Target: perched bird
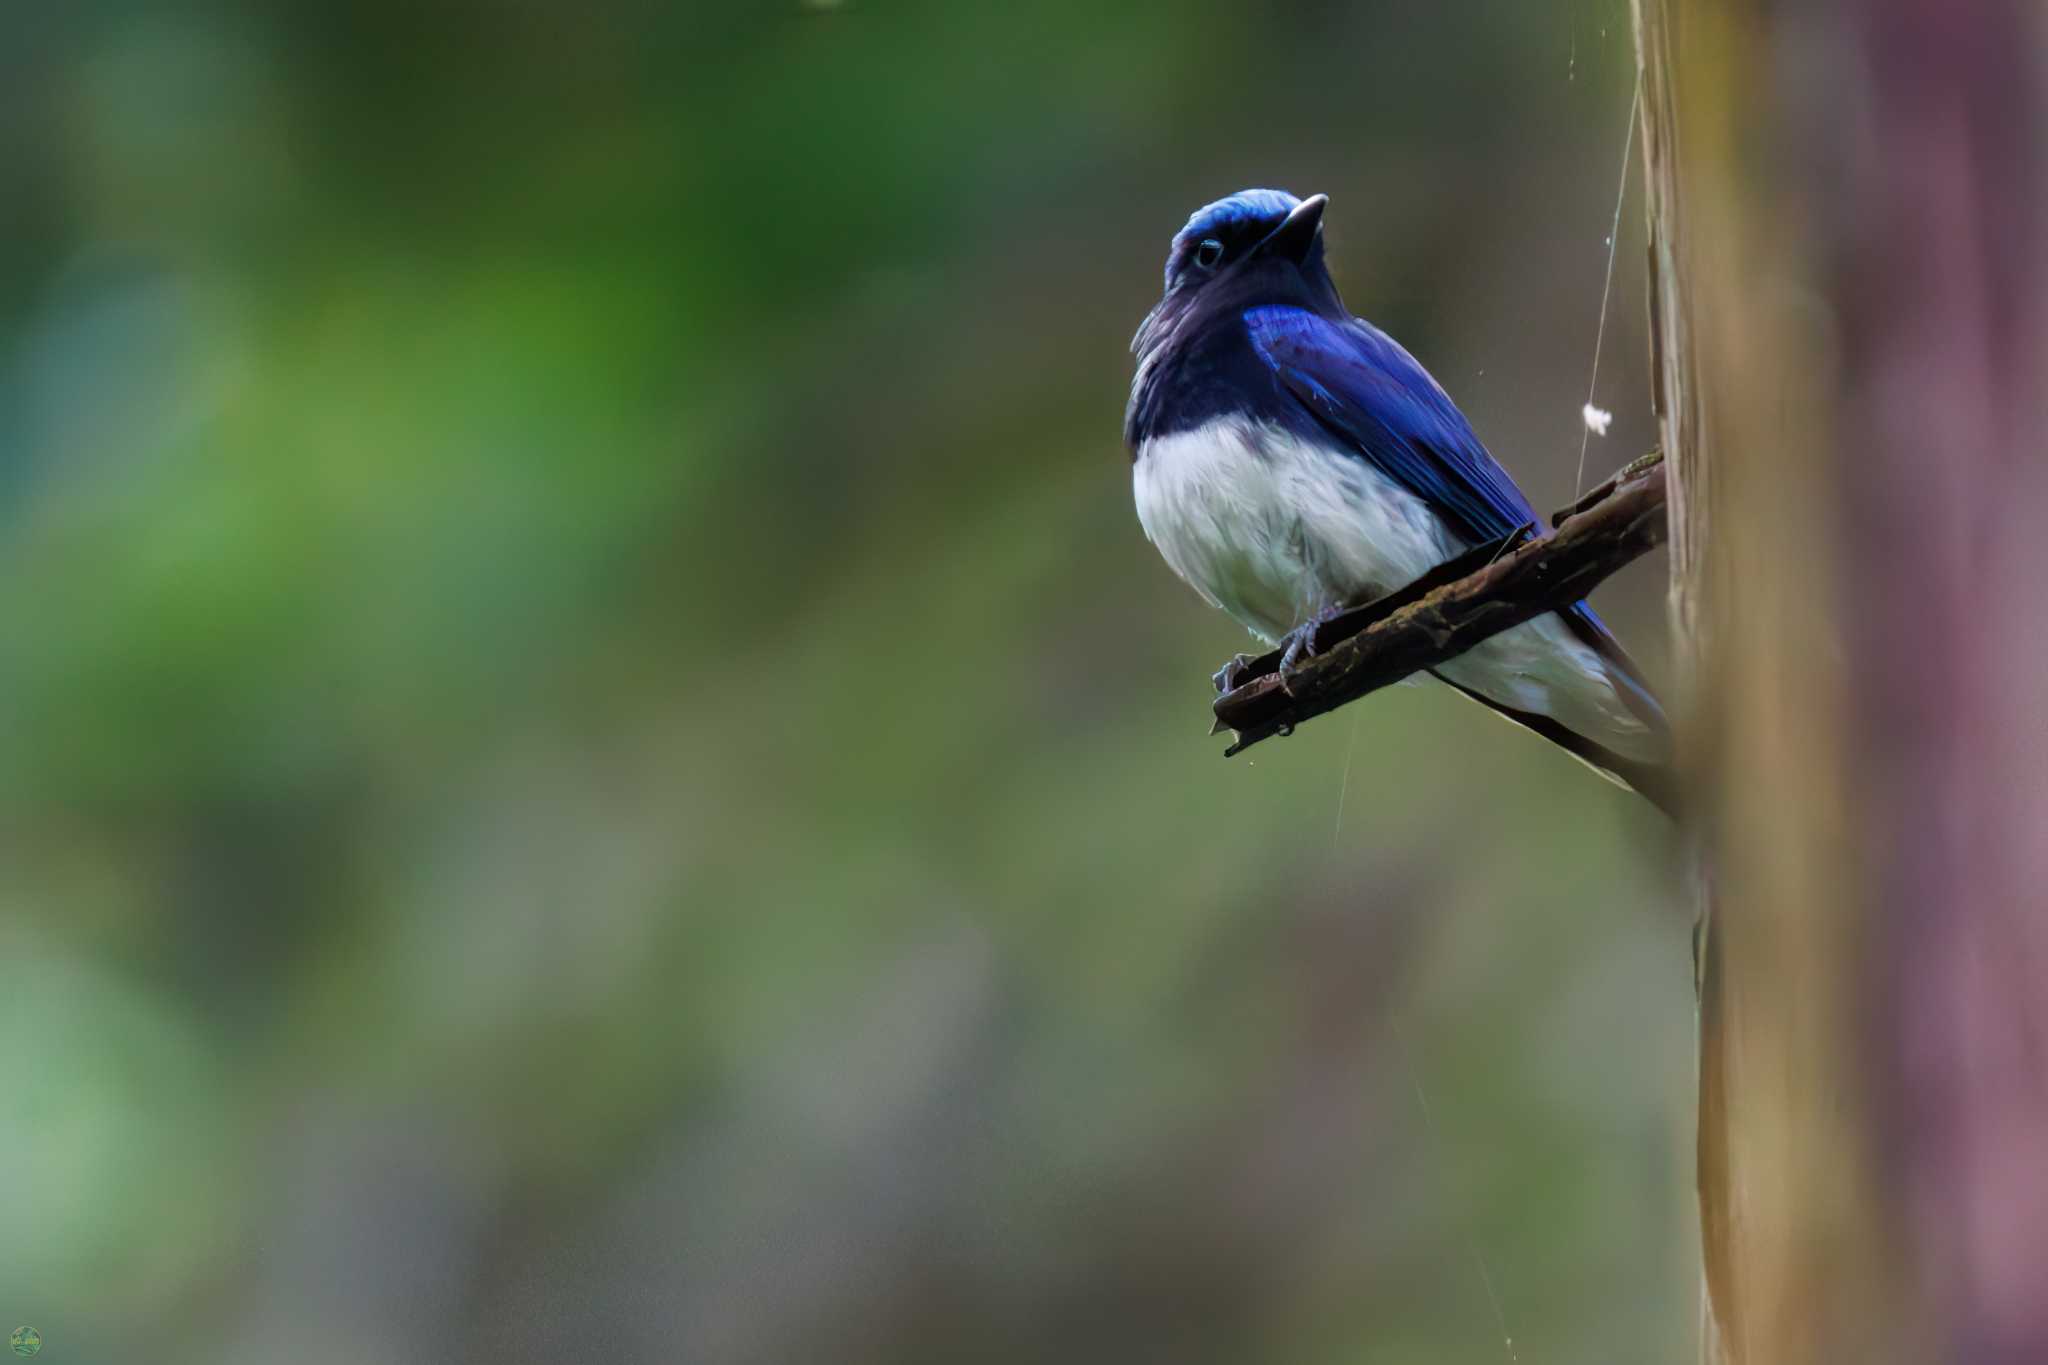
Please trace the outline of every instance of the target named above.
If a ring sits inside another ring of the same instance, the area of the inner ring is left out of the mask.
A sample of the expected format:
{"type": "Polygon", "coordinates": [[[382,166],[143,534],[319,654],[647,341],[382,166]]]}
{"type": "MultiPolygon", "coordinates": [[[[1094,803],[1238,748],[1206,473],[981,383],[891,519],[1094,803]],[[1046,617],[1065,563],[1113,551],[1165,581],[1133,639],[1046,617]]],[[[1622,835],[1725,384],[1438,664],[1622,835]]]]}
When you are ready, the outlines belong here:
{"type": "MultiPolygon", "coordinates": [[[[1164,293],[1132,340],[1137,363],[1125,422],[1138,516],[1147,535],[1177,574],[1268,644],[1286,643],[1285,669],[1297,665],[1315,625],[1343,606],[1399,588],[1457,553],[1538,521],[1528,500],[1486,449],[1446,392],[1404,348],[1346,308],[1325,265],[1322,226],[1327,199],[1252,188],[1200,208],[1173,239],[1164,272],[1164,293]]],[[[1668,768],[1670,738],[1663,712],[1637,667],[1584,602],[1507,630],[1433,671],[1437,679],[1558,744],[1597,770],[1671,811],[1676,796],[1668,768]]]]}

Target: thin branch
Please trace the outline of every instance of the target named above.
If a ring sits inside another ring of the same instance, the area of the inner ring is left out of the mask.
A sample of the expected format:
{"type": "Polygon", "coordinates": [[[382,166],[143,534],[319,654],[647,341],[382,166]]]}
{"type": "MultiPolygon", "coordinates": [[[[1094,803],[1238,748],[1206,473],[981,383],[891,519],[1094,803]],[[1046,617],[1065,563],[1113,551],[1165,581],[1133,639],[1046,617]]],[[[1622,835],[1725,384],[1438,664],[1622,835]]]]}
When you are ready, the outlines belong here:
{"type": "Polygon", "coordinates": [[[1603,482],[1587,492],[1574,503],[1552,514],[1551,523],[1553,528],[1561,527],[1565,521],[1590,509],[1613,494],[1616,489],[1635,480],[1662,462],[1664,457],[1660,451],[1654,451],[1632,461],[1603,482]]]}
{"type": "Polygon", "coordinates": [[[1396,592],[1344,612],[1318,628],[1314,654],[1283,678],[1278,650],[1226,671],[1233,685],[1212,704],[1219,726],[1237,732],[1227,756],[1418,672],[1445,663],[1498,633],[1584,598],[1605,578],[1663,542],[1666,536],[1665,472],[1661,461],[1637,461],[1565,512],[1555,534],[1529,542],[1530,527],[1463,554],[1396,592]]]}

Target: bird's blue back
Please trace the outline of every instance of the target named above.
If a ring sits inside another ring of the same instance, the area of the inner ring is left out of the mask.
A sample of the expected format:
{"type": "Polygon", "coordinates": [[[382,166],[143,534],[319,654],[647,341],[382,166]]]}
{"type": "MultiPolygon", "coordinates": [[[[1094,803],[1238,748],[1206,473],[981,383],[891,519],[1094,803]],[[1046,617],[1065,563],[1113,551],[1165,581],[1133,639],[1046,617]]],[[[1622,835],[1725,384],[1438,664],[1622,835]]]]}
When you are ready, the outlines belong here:
{"type": "Polygon", "coordinates": [[[1302,419],[1288,408],[1289,399],[1320,428],[1320,437],[1346,453],[1364,458],[1399,485],[1418,495],[1468,539],[1484,542],[1536,520],[1533,509],[1506,471],[1495,461],[1449,396],[1406,350],[1372,324],[1350,316],[1337,321],[1299,307],[1267,306],[1246,310],[1242,321],[1252,350],[1267,367],[1283,398],[1280,420],[1298,429],[1302,419]]]}

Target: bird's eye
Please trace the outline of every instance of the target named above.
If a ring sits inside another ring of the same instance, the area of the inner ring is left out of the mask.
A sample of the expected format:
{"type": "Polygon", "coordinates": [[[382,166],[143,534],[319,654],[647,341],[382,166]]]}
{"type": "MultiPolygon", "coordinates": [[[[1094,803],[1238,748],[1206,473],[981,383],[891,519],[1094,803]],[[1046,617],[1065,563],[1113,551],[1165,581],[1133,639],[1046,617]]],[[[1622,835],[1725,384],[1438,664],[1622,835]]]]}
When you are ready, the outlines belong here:
{"type": "Polygon", "coordinates": [[[1221,260],[1224,250],[1223,245],[1218,239],[1208,238],[1200,242],[1195,253],[1195,262],[1203,268],[1212,268],[1221,260]]]}

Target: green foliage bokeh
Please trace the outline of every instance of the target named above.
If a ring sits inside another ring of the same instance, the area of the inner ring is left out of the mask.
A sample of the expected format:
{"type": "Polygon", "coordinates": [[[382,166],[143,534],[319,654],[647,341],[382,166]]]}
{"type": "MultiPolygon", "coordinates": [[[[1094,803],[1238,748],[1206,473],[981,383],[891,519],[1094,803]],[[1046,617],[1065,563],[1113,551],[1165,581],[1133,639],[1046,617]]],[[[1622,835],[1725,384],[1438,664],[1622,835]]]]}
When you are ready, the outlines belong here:
{"type": "MultiPolygon", "coordinates": [[[[1527,737],[1435,691],[1399,688],[1228,764],[1204,734],[1208,674],[1243,638],[1169,577],[1136,528],[1118,431],[1131,331],[1155,295],[1164,241],[1198,202],[1252,182],[1331,192],[1331,258],[1350,301],[1411,343],[1544,507],[1570,496],[1627,92],[1626,28],[1617,5],[743,5],[374,3],[61,6],[15,17],[0,132],[0,815],[7,992],[0,996],[0,1302],[78,1358],[359,1360],[365,1322],[383,1359],[1116,1359],[1491,1360],[1675,1358],[1691,1299],[1679,1119],[1688,1082],[1686,935],[1663,887],[1658,819],[1527,737]]],[[[1645,447],[1638,279],[1625,238],[1601,391],[1621,420],[1589,457],[1596,475],[1645,447]]],[[[1602,605],[1654,657],[1656,570],[1640,567],[1602,605]]]]}

